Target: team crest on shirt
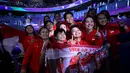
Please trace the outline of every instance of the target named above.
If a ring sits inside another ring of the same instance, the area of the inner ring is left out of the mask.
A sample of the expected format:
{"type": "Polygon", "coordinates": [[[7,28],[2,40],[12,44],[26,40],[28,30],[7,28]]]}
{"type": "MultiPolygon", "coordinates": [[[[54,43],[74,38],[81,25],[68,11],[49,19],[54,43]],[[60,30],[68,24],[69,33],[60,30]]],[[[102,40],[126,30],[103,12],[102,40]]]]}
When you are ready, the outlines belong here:
{"type": "Polygon", "coordinates": [[[114,33],[114,30],[111,30],[110,33],[114,33]]]}
{"type": "Polygon", "coordinates": [[[95,39],[96,38],[92,38],[93,42],[95,39]]]}

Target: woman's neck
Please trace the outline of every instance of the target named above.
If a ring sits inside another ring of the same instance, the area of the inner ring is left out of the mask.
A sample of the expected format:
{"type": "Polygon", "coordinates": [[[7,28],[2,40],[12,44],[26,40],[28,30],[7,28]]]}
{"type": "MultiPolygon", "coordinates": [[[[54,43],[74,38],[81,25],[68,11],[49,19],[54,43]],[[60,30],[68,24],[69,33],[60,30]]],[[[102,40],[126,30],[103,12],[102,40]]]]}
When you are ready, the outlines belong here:
{"type": "Polygon", "coordinates": [[[86,31],[88,34],[92,32],[93,31],[93,27],[92,29],[86,29],[86,31]]]}
{"type": "Polygon", "coordinates": [[[70,22],[70,26],[74,25],[75,24],[74,20],[71,24],[70,22]]]}
{"type": "Polygon", "coordinates": [[[28,34],[28,36],[34,36],[34,34],[28,34]]]}

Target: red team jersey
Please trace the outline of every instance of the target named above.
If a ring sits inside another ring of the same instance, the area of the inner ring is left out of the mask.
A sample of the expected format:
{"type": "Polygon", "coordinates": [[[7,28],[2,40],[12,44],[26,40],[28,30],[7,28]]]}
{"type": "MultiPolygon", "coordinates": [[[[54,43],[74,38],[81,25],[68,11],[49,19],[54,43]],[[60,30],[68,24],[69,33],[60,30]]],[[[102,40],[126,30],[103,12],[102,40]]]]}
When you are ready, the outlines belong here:
{"type": "Polygon", "coordinates": [[[26,51],[30,44],[31,44],[36,41],[37,37],[35,36],[26,36],[22,44],[23,44],[24,51],[26,54],[26,51]]]}
{"type": "Polygon", "coordinates": [[[89,34],[84,31],[83,32],[83,39],[91,45],[102,45],[103,43],[103,37],[102,36],[98,38],[96,38],[96,31],[97,33],[96,29],[92,29],[94,30],[90,33],[89,34]]]}
{"type": "Polygon", "coordinates": [[[23,67],[22,65],[22,70],[26,70],[26,66],[29,64],[30,69],[31,67],[32,72],[37,73],[39,72],[40,66],[40,58],[41,52],[43,45],[43,41],[40,39],[38,39],[38,40],[31,44],[28,48],[25,55],[24,56],[23,63],[22,61],[23,67]]]}
{"type": "Polygon", "coordinates": [[[111,24],[113,23],[109,24],[109,23],[104,27],[105,28],[101,30],[104,35],[105,32],[106,37],[103,38],[106,38],[107,42],[111,44],[111,45],[114,44],[112,45],[117,44],[118,40],[117,41],[117,36],[120,32],[118,24],[113,24],[115,23],[111,24]]]}
{"type": "Polygon", "coordinates": [[[119,41],[118,43],[118,35],[120,32],[120,30],[118,24],[112,23],[108,23],[108,25],[107,23],[105,27],[101,29],[103,35],[106,41],[106,42],[110,44],[110,52],[111,50],[113,57],[114,55],[116,59],[117,56],[119,51],[118,48],[119,48],[118,45],[119,41]]]}

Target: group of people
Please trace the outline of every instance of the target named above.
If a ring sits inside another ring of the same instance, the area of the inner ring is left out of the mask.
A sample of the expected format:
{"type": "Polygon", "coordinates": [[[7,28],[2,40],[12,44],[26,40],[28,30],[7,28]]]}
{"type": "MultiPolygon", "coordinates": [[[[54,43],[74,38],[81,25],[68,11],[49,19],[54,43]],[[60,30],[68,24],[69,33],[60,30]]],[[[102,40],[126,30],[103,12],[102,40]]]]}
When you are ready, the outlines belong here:
{"type": "Polygon", "coordinates": [[[114,59],[116,60],[118,57],[118,50],[119,52],[118,46],[120,43],[118,40],[118,35],[121,33],[128,33],[129,31],[129,27],[123,23],[122,24],[119,20],[120,23],[115,23],[108,21],[110,20],[110,16],[108,11],[104,10],[102,11],[98,14],[96,14],[95,10],[89,10],[87,14],[84,16],[84,20],[81,22],[75,22],[74,20],[73,13],[68,11],[66,12],[65,13],[63,17],[64,17],[64,21],[61,21],[61,15],[58,13],[57,12],[54,16],[54,21],[52,22],[49,17],[50,16],[45,16],[44,19],[44,26],[41,26],[38,31],[38,34],[36,34],[35,30],[32,25],[28,25],[25,27],[25,31],[27,34],[27,35],[24,39],[23,43],[24,53],[24,58],[22,64],[21,73],[25,73],[28,72],[28,67],[30,72],[31,73],[39,73],[39,71],[42,63],[43,65],[44,63],[43,73],[49,73],[49,70],[47,66],[45,66],[46,63],[44,59],[45,59],[45,53],[47,49],[52,48],[56,48],[61,49],[65,47],[67,46],[65,45],[92,45],[101,46],[105,44],[108,46],[111,52],[114,59]]]}

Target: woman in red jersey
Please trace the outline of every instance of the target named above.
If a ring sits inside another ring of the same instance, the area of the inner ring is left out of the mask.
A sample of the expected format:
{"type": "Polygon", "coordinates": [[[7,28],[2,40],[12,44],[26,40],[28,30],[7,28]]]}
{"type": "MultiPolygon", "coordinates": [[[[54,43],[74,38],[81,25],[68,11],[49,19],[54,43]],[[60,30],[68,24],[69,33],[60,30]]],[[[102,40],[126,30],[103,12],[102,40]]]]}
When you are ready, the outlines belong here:
{"type": "MultiPolygon", "coordinates": [[[[98,26],[95,30],[94,25],[95,25],[94,18],[90,16],[88,16],[84,19],[84,23],[83,21],[85,29],[84,29],[83,33],[84,31],[84,37],[83,37],[85,40],[86,41],[91,45],[95,45],[102,46],[103,44],[103,38],[100,32],[98,26]]],[[[93,72],[94,70],[94,63],[98,64],[96,65],[99,66],[100,65],[99,62],[95,61],[97,62],[94,62],[93,58],[90,62],[90,65],[93,65],[91,67],[93,68],[89,71],[93,72]]],[[[94,57],[94,59],[97,59],[99,57],[94,57]]],[[[91,54],[94,56],[97,56],[93,54],[91,54]]],[[[99,55],[98,54],[98,56],[99,56],[99,55]]],[[[99,60],[100,60],[100,59],[99,58],[99,60]]]]}
{"type": "MultiPolygon", "coordinates": [[[[109,57],[104,59],[106,64],[106,66],[110,66],[111,69],[113,69],[113,66],[117,66],[114,64],[117,62],[119,55],[119,47],[118,42],[119,44],[118,40],[118,36],[120,33],[119,25],[117,24],[108,22],[108,20],[106,16],[102,13],[99,13],[97,16],[98,25],[100,29],[100,31],[101,31],[104,38],[104,44],[106,44],[109,49],[108,50],[109,57]]],[[[105,50],[104,51],[105,53],[105,50]]]]}
{"type": "Polygon", "coordinates": [[[107,18],[104,14],[101,13],[97,15],[97,19],[99,27],[103,35],[104,39],[104,41],[105,41],[111,45],[111,47],[115,47],[117,45],[118,41],[117,36],[120,32],[118,24],[110,23],[108,23],[107,18]]]}
{"type": "MultiPolygon", "coordinates": [[[[67,42],[66,38],[66,34],[64,30],[62,29],[58,29],[56,30],[55,30],[54,34],[55,42],[52,43],[52,48],[55,49],[62,49],[66,47],[67,47],[67,43],[65,42],[67,42]]],[[[56,68],[57,66],[57,72],[59,73],[63,73],[63,66],[64,68],[63,62],[63,58],[58,58],[57,61],[56,65],[57,64],[56,68]]]]}
{"type": "Polygon", "coordinates": [[[75,22],[74,20],[73,13],[71,12],[65,12],[64,16],[64,20],[68,23],[66,24],[69,29],[71,29],[69,28],[73,25],[76,25],[80,27],[81,28],[82,23],[80,22],[75,22]]]}
{"type": "Polygon", "coordinates": [[[49,16],[47,15],[45,16],[44,17],[44,26],[46,22],[46,21],[50,21],[51,20],[49,16]]]}
{"type": "Polygon", "coordinates": [[[62,18],[60,13],[55,13],[54,16],[54,25],[58,26],[57,25],[59,24],[56,23],[61,23],[62,22],[62,18]]]}
{"type": "Polygon", "coordinates": [[[83,41],[82,37],[82,33],[78,26],[74,25],[72,26],[71,27],[71,31],[70,29],[72,36],[71,34],[72,37],[69,41],[68,39],[68,44],[73,45],[88,45],[88,43],[84,41],[83,41]]]}
{"type": "Polygon", "coordinates": [[[47,46],[44,44],[48,43],[49,39],[49,33],[48,29],[47,29],[43,27],[43,28],[40,29],[39,33],[40,39],[38,39],[29,46],[24,57],[22,65],[21,73],[26,73],[27,69],[28,64],[29,65],[30,71],[30,73],[38,73],[40,68],[40,61],[41,51],[43,51],[45,46],[47,46]]]}
{"type": "Polygon", "coordinates": [[[67,45],[66,34],[64,30],[62,29],[57,29],[56,31],[55,29],[54,36],[54,40],[56,40],[51,42],[53,42],[51,46],[52,46],[52,48],[56,49],[54,48],[59,49],[61,49],[66,47],[67,45]]]}
{"type": "Polygon", "coordinates": [[[23,45],[24,51],[26,54],[26,51],[29,45],[35,41],[36,37],[35,30],[32,25],[28,25],[25,27],[25,31],[27,35],[26,37],[25,35],[25,38],[23,42],[23,45]]]}
{"type": "Polygon", "coordinates": [[[54,25],[52,21],[46,21],[45,25],[44,25],[49,31],[49,37],[53,37],[54,33],[54,28],[53,27],[54,25]]]}
{"type": "Polygon", "coordinates": [[[95,23],[93,17],[89,16],[88,16],[84,19],[84,23],[83,21],[85,29],[84,29],[83,33],[84,31],[83,37],[84,35],[83,39],[85,39],[85,41],[89,43],[91,45],[101,45],[102,47],[103,41],[103,37],[101,36],[101,32],[100,34],[99,28],[95,29],[94,28],[95,23]]]}
{"type": "Polygon", "coordinates": [[[61,23],[58,27],[58,29],[64,29],[64,30],[66,34],[66,38],[67,40],[71,38],[70,34],[72,33],[68,32],[71,30],[66,26],[66,24],[61,23]]]}

